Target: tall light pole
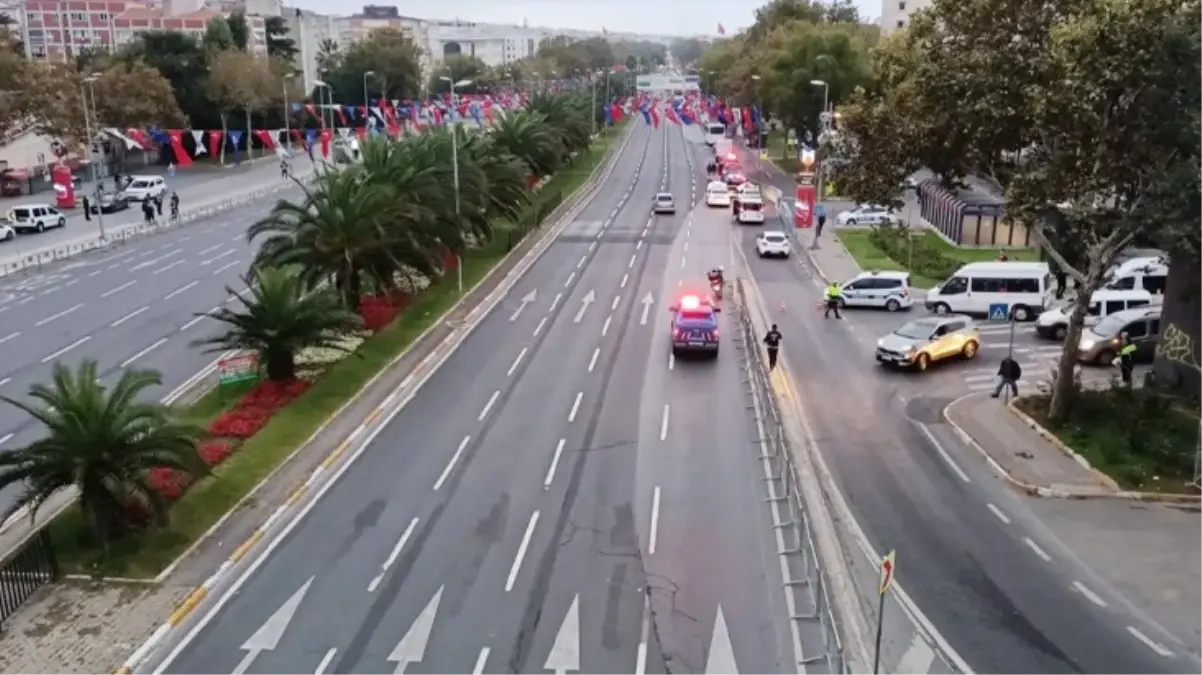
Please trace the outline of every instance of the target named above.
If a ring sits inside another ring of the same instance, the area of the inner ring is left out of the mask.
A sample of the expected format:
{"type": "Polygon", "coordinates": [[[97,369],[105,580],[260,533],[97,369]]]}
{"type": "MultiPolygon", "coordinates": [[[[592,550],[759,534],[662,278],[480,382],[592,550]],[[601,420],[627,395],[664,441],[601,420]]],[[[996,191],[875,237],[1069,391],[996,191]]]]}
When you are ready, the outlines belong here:
{"type": "Polygon", "coordinates": [[[818,138],[819,163],[816,191],[819,200],[824,199],[824,175],[826,170],[824,153],[821,153],[823,135],[827,130],[829,109],[829,85],[825,80],[815,79],[810,82],[811,86],[821,87],[823,91],[823,108],[820,117],[820,131],[818,138]]]}
{"type": "MultiPolygon", "coordinates": [[[[456,225],[460,226],[460,194],[459,171],[457,151],[457,145],[458,124],[454,124],[451,129],[452,143],[453,183],[454,207],[456,219],[456,225]]],[[[455,81],[450,76],[440,76],[439,80],[449,82],[452,102],[454,106],[456,88],[470,85],[474,80],[466,79],[455,81]]],[[[462,258],[457,255],[457,264],[456,262],[458,290],[462,296],[463,286],[462,258]]]]}
{"type": "Polygon", "coordinates": [[[368,76],[374,76],[376,72],[369,70],[364,72],[363,77],[363,93],[365,124],[370,119],[369,114],[368,80],[368,76]]]}
{"type": "Polygon", "coordinates": [[[87,135],[87,155],[89,159],[90,172],[94,183],[94,197],[96,201],[99,235],[102,242],[106,237],[105,228],[100,200],[101,185],[97,178],[95,155],[93,148],[94,137],[92,131],[91,116],[96,115],[96,129],[99,133],[99,121],[96,106],[94,84],[100,76],[96,72],[86,77],[83,81],[87,88],[87,92],[81,91],[83,98],[83,108],[85,119],[85,131],[87,135]],[[89,99],[91,103],[89,114],[89,99]]]}
{"type": "MultiPolygon", "coordinates": [[[[325,97],[322,93],[323,91],[327,92],[332,103],[332,88],[329,84],[322,80],[315,80],[314,85],[318,90],[319,101],[318,105],[322,107],[321,116],[323,128],[325,124],[325,116],[324,103],[325,97]]],[[[331,125],[333,122],[333,117],[331,113],[331,125]]],[[[327,165],[327,171],[329,170],[327,165]]]]}
{"type": "Polygon", "coordinates": [[[290,123],[289,119],[290,115],[288,88],[289,80],[294,77],[294,73],[287,73],[282,78],[283,110],[283,117],[285,124],[285,140],[289,157],[291,158],[293,149],[292,147],[290,123]]]}
{"type": "MultiPolygon", "coordinates": [[[[756,91],[756,109],[759,110],[759,114],[762,118],[763,113],[762,104],[762,97],[759,84],[762,78],[758,75],[752,75],[750,79],[756,83],[755,87],[756,91]]],[[[757,135],[757,146],[762,139],[762,135],[759,134],[759,124],[757,123],[755,132],[757,135]]]]}

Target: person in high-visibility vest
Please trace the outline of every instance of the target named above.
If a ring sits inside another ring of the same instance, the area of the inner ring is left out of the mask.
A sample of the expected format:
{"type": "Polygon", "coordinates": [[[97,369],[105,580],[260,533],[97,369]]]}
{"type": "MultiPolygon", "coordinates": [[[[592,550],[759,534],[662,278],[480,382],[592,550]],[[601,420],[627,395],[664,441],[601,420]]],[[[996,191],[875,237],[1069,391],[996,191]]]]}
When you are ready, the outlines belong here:
{"type": "Polygon", "coordinates": [[[1120,370],[1120,374],[1123,384],[1128,387],[1132,387],[1132,378],[1136,349],[1135,345],[1131,344],[1127,333],[1123,331],[1120,335],[1120,347],[1116,361],[1120,370]]]}
{"type": "Polygon", "coordinates": [[[825,299],[826,303],[824,315],[824,319],[828,319],[833,310],[836,319],[842,319],[840,312],[839,305],[841,298],[841,288],[839,284],[833,282],[827,286],[825,293],[825,299]]]}

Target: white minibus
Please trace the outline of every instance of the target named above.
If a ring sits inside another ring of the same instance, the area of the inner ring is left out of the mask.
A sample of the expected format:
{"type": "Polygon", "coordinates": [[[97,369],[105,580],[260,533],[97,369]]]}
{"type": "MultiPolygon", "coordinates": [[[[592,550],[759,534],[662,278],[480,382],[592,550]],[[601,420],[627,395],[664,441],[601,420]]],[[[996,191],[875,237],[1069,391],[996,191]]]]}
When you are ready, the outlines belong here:
{"type": "Polygon", "coordinates": [[[936,313],[958,313],[988,317],[992,309],[1004,306],[1006,313],[1017,321],[1031,321],[1050,305],[1050,290],[1055,286],[1047,264],[1040,262],[980,262],[965,264],[950,278],[927,292],[925,307],[936,313]]]}

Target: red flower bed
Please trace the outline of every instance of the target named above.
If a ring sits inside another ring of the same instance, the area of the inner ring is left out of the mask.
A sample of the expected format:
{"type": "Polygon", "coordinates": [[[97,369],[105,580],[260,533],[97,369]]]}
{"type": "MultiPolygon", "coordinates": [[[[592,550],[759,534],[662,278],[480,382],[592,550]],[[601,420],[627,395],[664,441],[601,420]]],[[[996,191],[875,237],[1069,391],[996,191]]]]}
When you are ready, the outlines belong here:
{"type": "Polygon", "coordinates": [[[234,445],[228,441],[216,440],[202,442],[198,447],[198,453],[202,460],[210,467],[216,467],[226,460],[234,451],[234,445]]]}
{"type": "Polygon", "coordinates": [[[175,501],[180,498],[193,481],[192,477],[188,473],[165,467],[154,467],[147,474],[147,486],[156,491],[165,499],[169,501],[175,501]]]}
{"type": "Polygon", "coordinates": [[[366,329],[374,333],[379,331],[393,321],[398,314],[400,310],[395,301],[386,295],[369,295],[361,298],[359,312],[366,329]]]}
{"type": "Polygon", "coordinates": [[[243,439],[249,438],[259,431],[275,413],[307,390],[311,383],[305,380],[293,380],[288,382],[263,381],[250,390],[231,410],[223,414],[210,424],[209,433],[216,437],[243,439]]]}
{"type": "Polygon", "coordinates": [[[256,408],[243,408],[237,407],[223,414],[210,424],[209,431],[213,436],[243,439],[249,438],[259,431],[266,423],[272,412],[256,408]]]}

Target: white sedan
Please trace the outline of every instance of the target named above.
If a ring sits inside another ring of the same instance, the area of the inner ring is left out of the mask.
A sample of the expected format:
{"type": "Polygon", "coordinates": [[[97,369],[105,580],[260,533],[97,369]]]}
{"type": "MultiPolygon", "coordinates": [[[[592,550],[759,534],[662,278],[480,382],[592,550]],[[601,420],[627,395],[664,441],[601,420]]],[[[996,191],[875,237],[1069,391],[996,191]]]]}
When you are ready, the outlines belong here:
{"type": "Polygon", "coordinates": [[[11,226],[6,224],[0,223],[0,241],[5,241],[3,242],[12,241],[16,236],[15,229],[11,226]]]}
{"type": "Polygon", "coordinates": [[[890,210],[883,206],[863,204],[837,215],[836,221],[838,225],[853,227],[859,225],[897,224],[898,219],[890,210]]]}
{"type": "Polygon", "coordinates": [[[767,231],[760,234],[756,239],[756,248],[759,258],[776,257],[788,258],[791,252],[791,247],[788,238],[783,232],[777,231],[767,231]]]}

